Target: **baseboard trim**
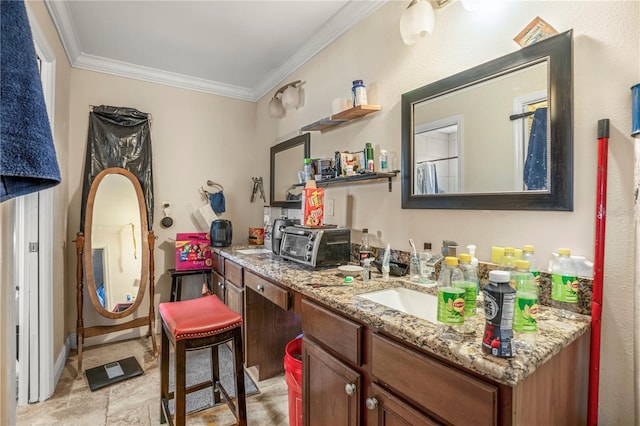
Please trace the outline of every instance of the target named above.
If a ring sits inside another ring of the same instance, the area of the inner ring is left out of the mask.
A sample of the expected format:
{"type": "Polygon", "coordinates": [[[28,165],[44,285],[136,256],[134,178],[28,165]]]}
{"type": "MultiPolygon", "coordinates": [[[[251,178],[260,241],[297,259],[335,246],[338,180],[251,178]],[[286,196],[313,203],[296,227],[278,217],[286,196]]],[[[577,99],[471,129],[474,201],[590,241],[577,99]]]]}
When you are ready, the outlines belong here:
{"type": "Polygon", "coordinates": [[[54,389],[55,389],[64,369],[64,368],[69,357],[70,351],[75,341],[75,334],[70,333],[67,337],[56,359],[54,367],[54,372],[55,376],[54,381],[54,389]]]}

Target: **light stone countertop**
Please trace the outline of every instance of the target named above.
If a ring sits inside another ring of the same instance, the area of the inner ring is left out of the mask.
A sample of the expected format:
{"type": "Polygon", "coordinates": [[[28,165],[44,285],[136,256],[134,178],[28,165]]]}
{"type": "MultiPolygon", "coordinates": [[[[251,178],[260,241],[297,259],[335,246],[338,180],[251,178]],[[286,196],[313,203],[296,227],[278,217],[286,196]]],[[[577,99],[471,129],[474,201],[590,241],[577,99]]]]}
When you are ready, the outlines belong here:
{"type": "Polygon", "coordinates": [[[413,284],[408,279],[393,277],[385,283],[376,269],[372,267],[372,281],[364,283],[360,274],[354,277],[354,282],[347,284],[336,268],[322,268],[315,270],[300,264],[282,259],[273,253],[259,254],[242,254],[237,250],[262,248],[248,245],[213,249],[223,256],[271,280],[300,293],[307,298],[321,303],[347,315],[373,328],[479,374],[497,382],[514,386],[531,374],[540,366],[589,330],[591,317],[576,313],[576,318],[571,320],[558,317],[555,309],[542,306],[539,309],[536,347],[531,354],[518,354],[512,358],[500,358],[482,353],[481,343],[484,327],[484,315],[482,303],[478,304],[476,333],[465,335],[459,343],[442,340],[436,324],[359,297],[360,294],[387,288],[404,287],[436,295],[436,289],[413,284]],[[327,286],[314,288],[311,283],[323,284],[327,286]]]}

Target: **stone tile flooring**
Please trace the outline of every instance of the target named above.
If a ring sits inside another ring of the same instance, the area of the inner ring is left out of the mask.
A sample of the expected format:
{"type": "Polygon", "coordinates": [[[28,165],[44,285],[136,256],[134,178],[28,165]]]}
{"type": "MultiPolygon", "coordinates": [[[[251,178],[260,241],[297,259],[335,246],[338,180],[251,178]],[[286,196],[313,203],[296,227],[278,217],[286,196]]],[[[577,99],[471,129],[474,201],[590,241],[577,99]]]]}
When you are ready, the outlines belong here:
{"type": "MultiPolygon", "coordinates": [[[[76,379],[77,367],[77,354],[73,351],[66,364],[53,396],[44,402],[17,407],[17,425],[160,425],[160,404],[159,400],[160,384],[158,361],[152,354],[150,338],[141,338],[109,344],[85,348],[83,356],[83,370],[134,355],[146,373],[141,376],[91,392],[88,387],[86,378],[76,379]]],[[[247,413],[249,425],[288,425],[288,390],[283,375],[258,383],[256,371],[249,368],[249,373],[257,384],[261,393],[247,397],[247,413]]],[[[189,415],[186,420],[189,425],[235,425],[235,419],[225,403],[216,407],[189,415]]],[[[160,342],[160,336],[156,339],[160,342]]]]}

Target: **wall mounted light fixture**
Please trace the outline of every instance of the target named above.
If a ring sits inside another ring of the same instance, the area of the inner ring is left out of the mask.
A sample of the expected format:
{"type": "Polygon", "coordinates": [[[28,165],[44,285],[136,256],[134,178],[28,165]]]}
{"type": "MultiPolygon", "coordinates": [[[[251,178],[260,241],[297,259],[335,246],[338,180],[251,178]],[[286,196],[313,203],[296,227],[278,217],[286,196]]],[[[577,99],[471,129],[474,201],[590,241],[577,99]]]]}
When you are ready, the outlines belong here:
{"type": "Polygon", "coordinates": [[[400,31],[403,42],[408,45],[413,45],[421,38],[432,33],[435,23],[434,5],[438,8],[442,8],[453,0],[412,0],[402,14],[400,21],[400,31]]]}
{"type": "Polygon", "coordinates": [[[286,114],[286,110],[294,109],[298,109],[304,106],[304,90],[302,87],[306,82],[299,80],[291,82],[279,88],[275,93],[269,104],[269,115],[273,118],[283,118],[286,114]]]}

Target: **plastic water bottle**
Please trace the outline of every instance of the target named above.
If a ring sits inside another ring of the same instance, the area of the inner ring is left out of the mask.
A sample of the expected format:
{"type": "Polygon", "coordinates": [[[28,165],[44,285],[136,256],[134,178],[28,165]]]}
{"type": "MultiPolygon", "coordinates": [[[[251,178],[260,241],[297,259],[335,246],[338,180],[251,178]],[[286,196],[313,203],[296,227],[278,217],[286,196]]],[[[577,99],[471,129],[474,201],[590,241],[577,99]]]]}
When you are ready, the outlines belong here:
{"type": "Polygon", "coordinates": [[[558,257],[552,267],[552,307],[556,308],[558,316],[565,318],[574,319],[575,315],[570,311],[575,311],[578,300],[578,283],[576,270],[571,255],[570,249],[562,248],[558,250],[558,257]]]}
{"type": "Polygon", "coordinates": [[[363,260],[363,282],[369,282],[371,277],[371,263],[374,259],[375,258],[371,257],[363,260]]]}
{"type": "Polygon", "coordinates": [[[421,270],[420,259],[417,253],[413,252],[410,258],[410,279],[412,282],[419,283],[422,281],[421,270]]]}
{"type": "Polygon", "coordinates": [[[458,258],[451,256],[447,256],[439,277],[438,282],[437,319],[443,339],[447,340],[458,341],[462,339],[458,333],[465,331],[462,329],[465,319],[465,301],[464,278],[463,274],[458,265],[458,258]]]}
{"type": "Polygon", "coordinates": [[[538,298],[539,288],[534,276],[530,271],[529,266],[529,261],[525,260],[516,260],[516,271],[511,273],[511,282],[516,284],[516,300],[513,323],[513,328],[515,335],[515,340],[518,350],[524,353],[529,353],[534,349],[536,340],[538,305],[538,298]]]}
{"type": "Polygon", "coordinates": [[[522,255],[521,259],[529,261],[529,270],[536,280],[536,281],[539,286],[540,282],[539,271],[539,267],[535,257],[535,247],[532,245],[524,245],[522,249],[522,255]]]}
{"type": "Polygon", "coordinates": [[[476,268],[471,263],[472,256],[468,253],[464,253],[459,255],[459,267],[463,274],[463,278],[464,280],[461,286],[465,292],[465,309],[464,313],[465,319],[463,331],[467,333],[471,333],[475,332],[476,324],[475,320],[477,307],[477,297],[479,289],[479,283],[476,268]]]}
{"type": "Polygon", "coordinates": [[[355,80],[352,85],[353,101],[354,107],[362,105],[367,105],[367,93],[365,85],[363,84],[363,80],[355,80]]]}
{"type": "Polygon", "coordinates": [[[511,247],[504,247],[504,255],[502,259],[500,264],[501,270],[510,271],[515,270],[515,263],[516,259],[515,256],[515,248],[511,247]]]}
{"type": "Polygon", "coordinates": [[[484,353],[500,357],[514,357],[516,349],[513,344],[513,317],[516,298],[516,290],[509,285],[510,275],[509,271],[494,270],[489,273],[489,282],[483,289],[486,322],[482,342],[482,349],[484,353]]]}

